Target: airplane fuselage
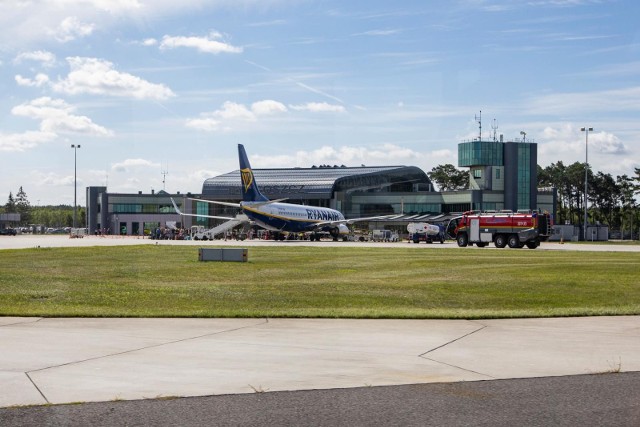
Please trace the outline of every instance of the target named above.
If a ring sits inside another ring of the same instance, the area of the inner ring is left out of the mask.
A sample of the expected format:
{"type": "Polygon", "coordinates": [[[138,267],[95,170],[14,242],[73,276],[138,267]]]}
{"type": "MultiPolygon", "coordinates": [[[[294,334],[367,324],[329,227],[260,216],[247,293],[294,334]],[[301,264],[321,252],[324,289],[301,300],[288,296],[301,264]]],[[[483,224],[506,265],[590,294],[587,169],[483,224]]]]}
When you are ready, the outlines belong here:
{"type": "MultiPolygon", "coordinates": [[[[241,208],[246,215],[260,226],[273,231],[302,232],[310,231],[318,228],[319,223],[340,221],[344,221],[345,219],[342,213],[336,210],[328,208],[298,205],[287,203],[272,203],[266,204],[258,202],[241,202],[241,208]]],[[[343,234],[348,231],[347,227],[330,227],[328,223],[327,231],[331,228],[338,228],[339,232],[343,234]]]]}

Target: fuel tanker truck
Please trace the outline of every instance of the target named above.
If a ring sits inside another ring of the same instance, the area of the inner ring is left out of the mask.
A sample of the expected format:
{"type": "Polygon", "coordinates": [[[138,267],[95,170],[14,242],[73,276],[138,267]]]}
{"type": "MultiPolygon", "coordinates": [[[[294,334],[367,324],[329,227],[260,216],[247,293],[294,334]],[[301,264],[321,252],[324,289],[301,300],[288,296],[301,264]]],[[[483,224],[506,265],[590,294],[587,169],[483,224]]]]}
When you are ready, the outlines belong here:
{"type": "Polygon", "coordinates": [[[438,225],[422,222],[410,223],[407,226],[407,230],[409,234],[409,242],[419,243],[420,241],[424,241],[427,243],[432,243],[439,240],[441,244],[444,243],[445,235],[444,227],[438,225]]]}
{"type": "Polygon", "coordinates": [[[480,248],[492,243],[498,248],[503,248],[507,245],[511,248],[521,248],[526,245],[529,249],[534,249],[539,246],[541,241],[547,241],[551,232],[551,219],[549,213],[488,213],[466,212],[460,216],[451,219],[447,227],[447,234],[457,241],[458,246],[463,247],[475,244],[480,248]]]}

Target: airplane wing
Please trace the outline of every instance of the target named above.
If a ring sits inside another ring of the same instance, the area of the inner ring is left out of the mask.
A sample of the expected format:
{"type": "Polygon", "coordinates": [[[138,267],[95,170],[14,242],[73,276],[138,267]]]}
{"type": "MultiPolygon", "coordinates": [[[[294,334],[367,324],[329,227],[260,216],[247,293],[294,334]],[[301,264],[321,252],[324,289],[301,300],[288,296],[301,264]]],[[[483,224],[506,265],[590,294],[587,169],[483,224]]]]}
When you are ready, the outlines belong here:
{"type": "MultiPolygon", "coordinates": [[[[230,217],[214,216],[198,214],[187,214],[180,211],[177,205],[173,199],[172,197],[171,199],[172,203],[176,212],[180,215],[185,216],[202,217],[216,219],[233,220],[237,219],[234,217],[230,217]]],[[[194,199],[197,200],[199,199],[194,199]]]]}
{"type": "Polygon", "coordinates": [[[188,198],[186,199],[190,200],[213,204],[217,204],[225,206],[235,207],[239,208],[242,206],[238,203],[227,202],[217,201],[200,199],[188,198]]]}
{"type": "Polygon", "coordinates": [[[343,222],[346,224],[352,224],[356,222],[372,221],[377,220],[383,220],[388,218],[393,215],[384,215],[382,216],[366,217],[358,218],[348,219],[343,222]]]}
{"type": "MultiPolygon", "coordinates": [[[[226,202],[211,200],[198,199],[188,198],[189,200],[193,200],[195,201],[221,205],[226,206],[241,208],[241,204],[237,203],[230,202],[226,202]]],[[[287,200],[287,197],[282,199],[272,200],[261,202],[251,202],[251,206],[255,207],[259,207],[265,205],[281,202],[287,200]]]]}
{"type": "Polygon", "coordinates": [[[384,216],[366,217],[349,219],[333,221],[325,221],[314,223],[313,222],[313,226],[319,227],[323,227],[342,224],[348,225],[359,222],[378,220],[382,220],[387,218],[392,215],[386,215],[384,216]]]}

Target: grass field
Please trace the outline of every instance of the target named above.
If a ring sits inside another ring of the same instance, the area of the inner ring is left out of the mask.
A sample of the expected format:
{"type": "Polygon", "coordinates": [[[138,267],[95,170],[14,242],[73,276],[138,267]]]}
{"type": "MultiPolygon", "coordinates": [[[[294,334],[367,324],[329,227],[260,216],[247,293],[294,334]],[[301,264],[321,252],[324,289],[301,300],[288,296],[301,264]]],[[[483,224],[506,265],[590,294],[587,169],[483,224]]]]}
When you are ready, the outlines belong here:
{"type": "Polygon", "coordinates": [[[479,250],[458,248],[426,250],[396,248],[258,247],[249,249],[249,263],[199,262],[196,246],[141,246],[5,250],[0,252],[0,316],[167,317],[330,317],[353,318],[489,318],[640,314],[640,253],[521,250],[479,250]]]}

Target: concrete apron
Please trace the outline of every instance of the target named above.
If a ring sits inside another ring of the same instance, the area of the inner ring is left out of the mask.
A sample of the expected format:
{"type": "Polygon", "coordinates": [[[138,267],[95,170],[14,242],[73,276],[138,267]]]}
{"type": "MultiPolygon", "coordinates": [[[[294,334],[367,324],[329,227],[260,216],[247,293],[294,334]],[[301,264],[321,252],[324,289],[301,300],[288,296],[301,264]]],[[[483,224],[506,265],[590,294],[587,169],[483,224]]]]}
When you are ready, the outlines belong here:
{"type": "Polygon", "coordinates": [[[321,389],[440,382],[450,382],[633,371],[640,371],[640,316],[489,320],[356,320],[322,319],[122,319],[0,318],[0,406],[122,400],[292,390],[321,389]]]}

